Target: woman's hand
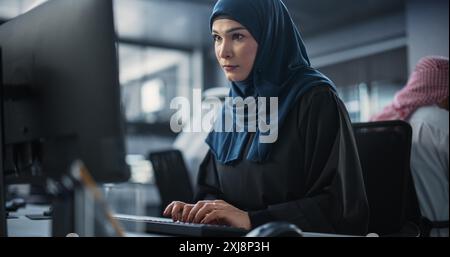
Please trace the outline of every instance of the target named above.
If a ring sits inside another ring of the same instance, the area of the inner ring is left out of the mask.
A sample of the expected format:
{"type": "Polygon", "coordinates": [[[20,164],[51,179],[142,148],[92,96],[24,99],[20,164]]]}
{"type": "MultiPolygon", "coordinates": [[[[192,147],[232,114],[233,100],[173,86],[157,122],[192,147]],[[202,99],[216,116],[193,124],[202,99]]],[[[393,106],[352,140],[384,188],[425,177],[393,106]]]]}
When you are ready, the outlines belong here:
{"type": "Polygon", "coordinates": [[[170,216],[175,220],[192,223],[213,224],[222,224],[246,229],[250,230],[251,226],[250,220],[247,212],[241,210],[233,206],[222,200],[207,200],[198,202],[194,205],[181,202],[173,202],[167,206],[164,212],[164,216],[170,216]]]}
{"type": "Polygon", "coordinates": [[[182,217],[183,217],[188,215],[190,211],[194,206],[193,204],[189,204],[179,201],[173,201],[173,202],[169,204],[166,208],[163,213],[163,216],[170,217],[175,221],[183,221],[182,217]]]}
{"type": "Polygon", "coordinates": [[[251,226],[250,220],[247,212],[241,210],[222,200],[207,200],[203,201],[200,201],[195,204],[189,204],[179,201],[175,201],[167,206],[163,213],[164,216],[172,217],[173,221],[179,221],[192,223],[213,224],[222,224],[246,229],[250,230],[251,226]]]}

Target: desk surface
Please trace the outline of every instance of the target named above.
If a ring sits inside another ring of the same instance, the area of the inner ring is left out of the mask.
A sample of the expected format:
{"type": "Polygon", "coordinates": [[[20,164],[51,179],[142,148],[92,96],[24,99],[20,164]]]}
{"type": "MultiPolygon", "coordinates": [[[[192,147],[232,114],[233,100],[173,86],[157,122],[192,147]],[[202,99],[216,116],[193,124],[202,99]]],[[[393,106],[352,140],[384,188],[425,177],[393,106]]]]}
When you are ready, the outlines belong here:
{"type": "MultiPolygon", "coordinates": [[[[52,220],[32,220],[24,215],[37,214],[41,214],[45,211],[49,209],[49,206],[34,205],[28,204],[25,208],[22,208],[15,212],[10,213],[11,216],[16,217],[7,219],[8,232],[8,236],[13,237],[51,237],[52,230],[51,228],[52,224],[52,220]]],[[[135,232],[125,232],[125,237],[153,237],[164,236],[162,235],[145,233],[135,232]]]]}
{"type": "MultiPolygon", "coordinates": [[[[15,237],[51,237],[51,220],[32,220],[25,216],[31,214],[41,214],[49,208],[48,206],[34,205],[28,204],[26,208],[22,208],[17,211],[18,212],[10,213],[10,215],[18,218],[11,218],[7,219],[8,231],[8,236],[15,237]]],[[[141,232],[134,232],[126,231],[125,234],[128,237],[155,237],[168,236],[170,235],[153,234],[141,232]]],[[[348,235],[323,234],[321,233],[305,233],[305,237],[338,237],[343,236],[348,237],[348,235]]],[[[132,215],[124,215],[124,216],[140,217],[132,215]]],[[[142,218],[146,218],[144,215],[142,218]]]]}
{"type": "Polygon", "coordinates": [[[13,237],[47,237],[51,236],[51,220],[31,220],[24,215],[35,214],[43,214],[43,212],[49,209],[49,206],[33,205],[27,204],[26,208],[22,208],[15,212],[10,213],[11,216],[18,217],[16,218],[7,218],[8,236],[13,237]]]}

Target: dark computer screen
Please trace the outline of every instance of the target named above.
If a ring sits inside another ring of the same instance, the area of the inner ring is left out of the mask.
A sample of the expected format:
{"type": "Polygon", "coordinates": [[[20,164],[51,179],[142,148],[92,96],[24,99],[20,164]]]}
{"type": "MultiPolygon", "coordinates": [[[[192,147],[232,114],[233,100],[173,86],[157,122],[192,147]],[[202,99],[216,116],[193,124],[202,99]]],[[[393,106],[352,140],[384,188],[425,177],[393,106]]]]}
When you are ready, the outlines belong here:
{"type": "Polygon", "coordinates": [[[28,12],[0,25],[0,47],[2,51],[2,87],[3,125],[1,129],[3,136],[2,149],[3,169],[5,177],[48,177],[57,179],[67,172],[71,163],[77,159],[81,159],[97,182],[122,182],[128,180],[130,173],[125,161],[124,129],[121,109],[116,44],[111,0],[60,0],[47,2],[28,12]]]}
{"type": "Polygon", "coordinates": [[[125,162],[125,150],[123,138],[123,128],[120,103],[120,91],[111,0],[63,0],[61,1],[50,1],[0,26],[0,46],[3,52],[4,116],[4,136],[6,151],[19,150],[19,155],[6,160],[6,173],[20,173],[34,162],[43,161],[43,175],[55,177],[59,176],[68,160],[75,158],[83,160],[97,182],[115,182],[127,180],[129,175],[125,162]]]}

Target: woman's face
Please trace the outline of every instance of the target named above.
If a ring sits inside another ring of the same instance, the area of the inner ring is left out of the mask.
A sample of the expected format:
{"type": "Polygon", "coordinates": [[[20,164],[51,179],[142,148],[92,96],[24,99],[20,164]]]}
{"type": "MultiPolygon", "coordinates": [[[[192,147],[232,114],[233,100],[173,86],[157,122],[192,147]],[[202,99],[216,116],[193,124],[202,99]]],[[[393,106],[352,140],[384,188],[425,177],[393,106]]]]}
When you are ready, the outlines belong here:
{"type": "Polygon", "coordinates": [[[242,81],[246,79],[252,70],[255,59],[257,54],[258,44],[249,31],[236,21],[228,19],[218,19],[214,21],[212,28],[212,32],[215,43],[215,53],[218,61],[225,73],[228,80],[233,81],[242,81]]]}

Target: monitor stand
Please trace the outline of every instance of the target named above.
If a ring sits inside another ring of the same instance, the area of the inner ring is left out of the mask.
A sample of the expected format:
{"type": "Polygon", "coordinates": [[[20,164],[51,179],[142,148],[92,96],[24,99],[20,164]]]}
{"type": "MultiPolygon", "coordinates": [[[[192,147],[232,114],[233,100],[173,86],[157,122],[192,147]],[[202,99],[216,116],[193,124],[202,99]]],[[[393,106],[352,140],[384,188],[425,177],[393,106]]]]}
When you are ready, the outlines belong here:
{"type": "Polygon", "coordinates": [[[52,237],[64,237],[71,233],[75,233],[74,204],[74,194],[75,193],[71,192],[66,194],[62,197],[57,197],[54,201],[52,205],[52,237]]]}

